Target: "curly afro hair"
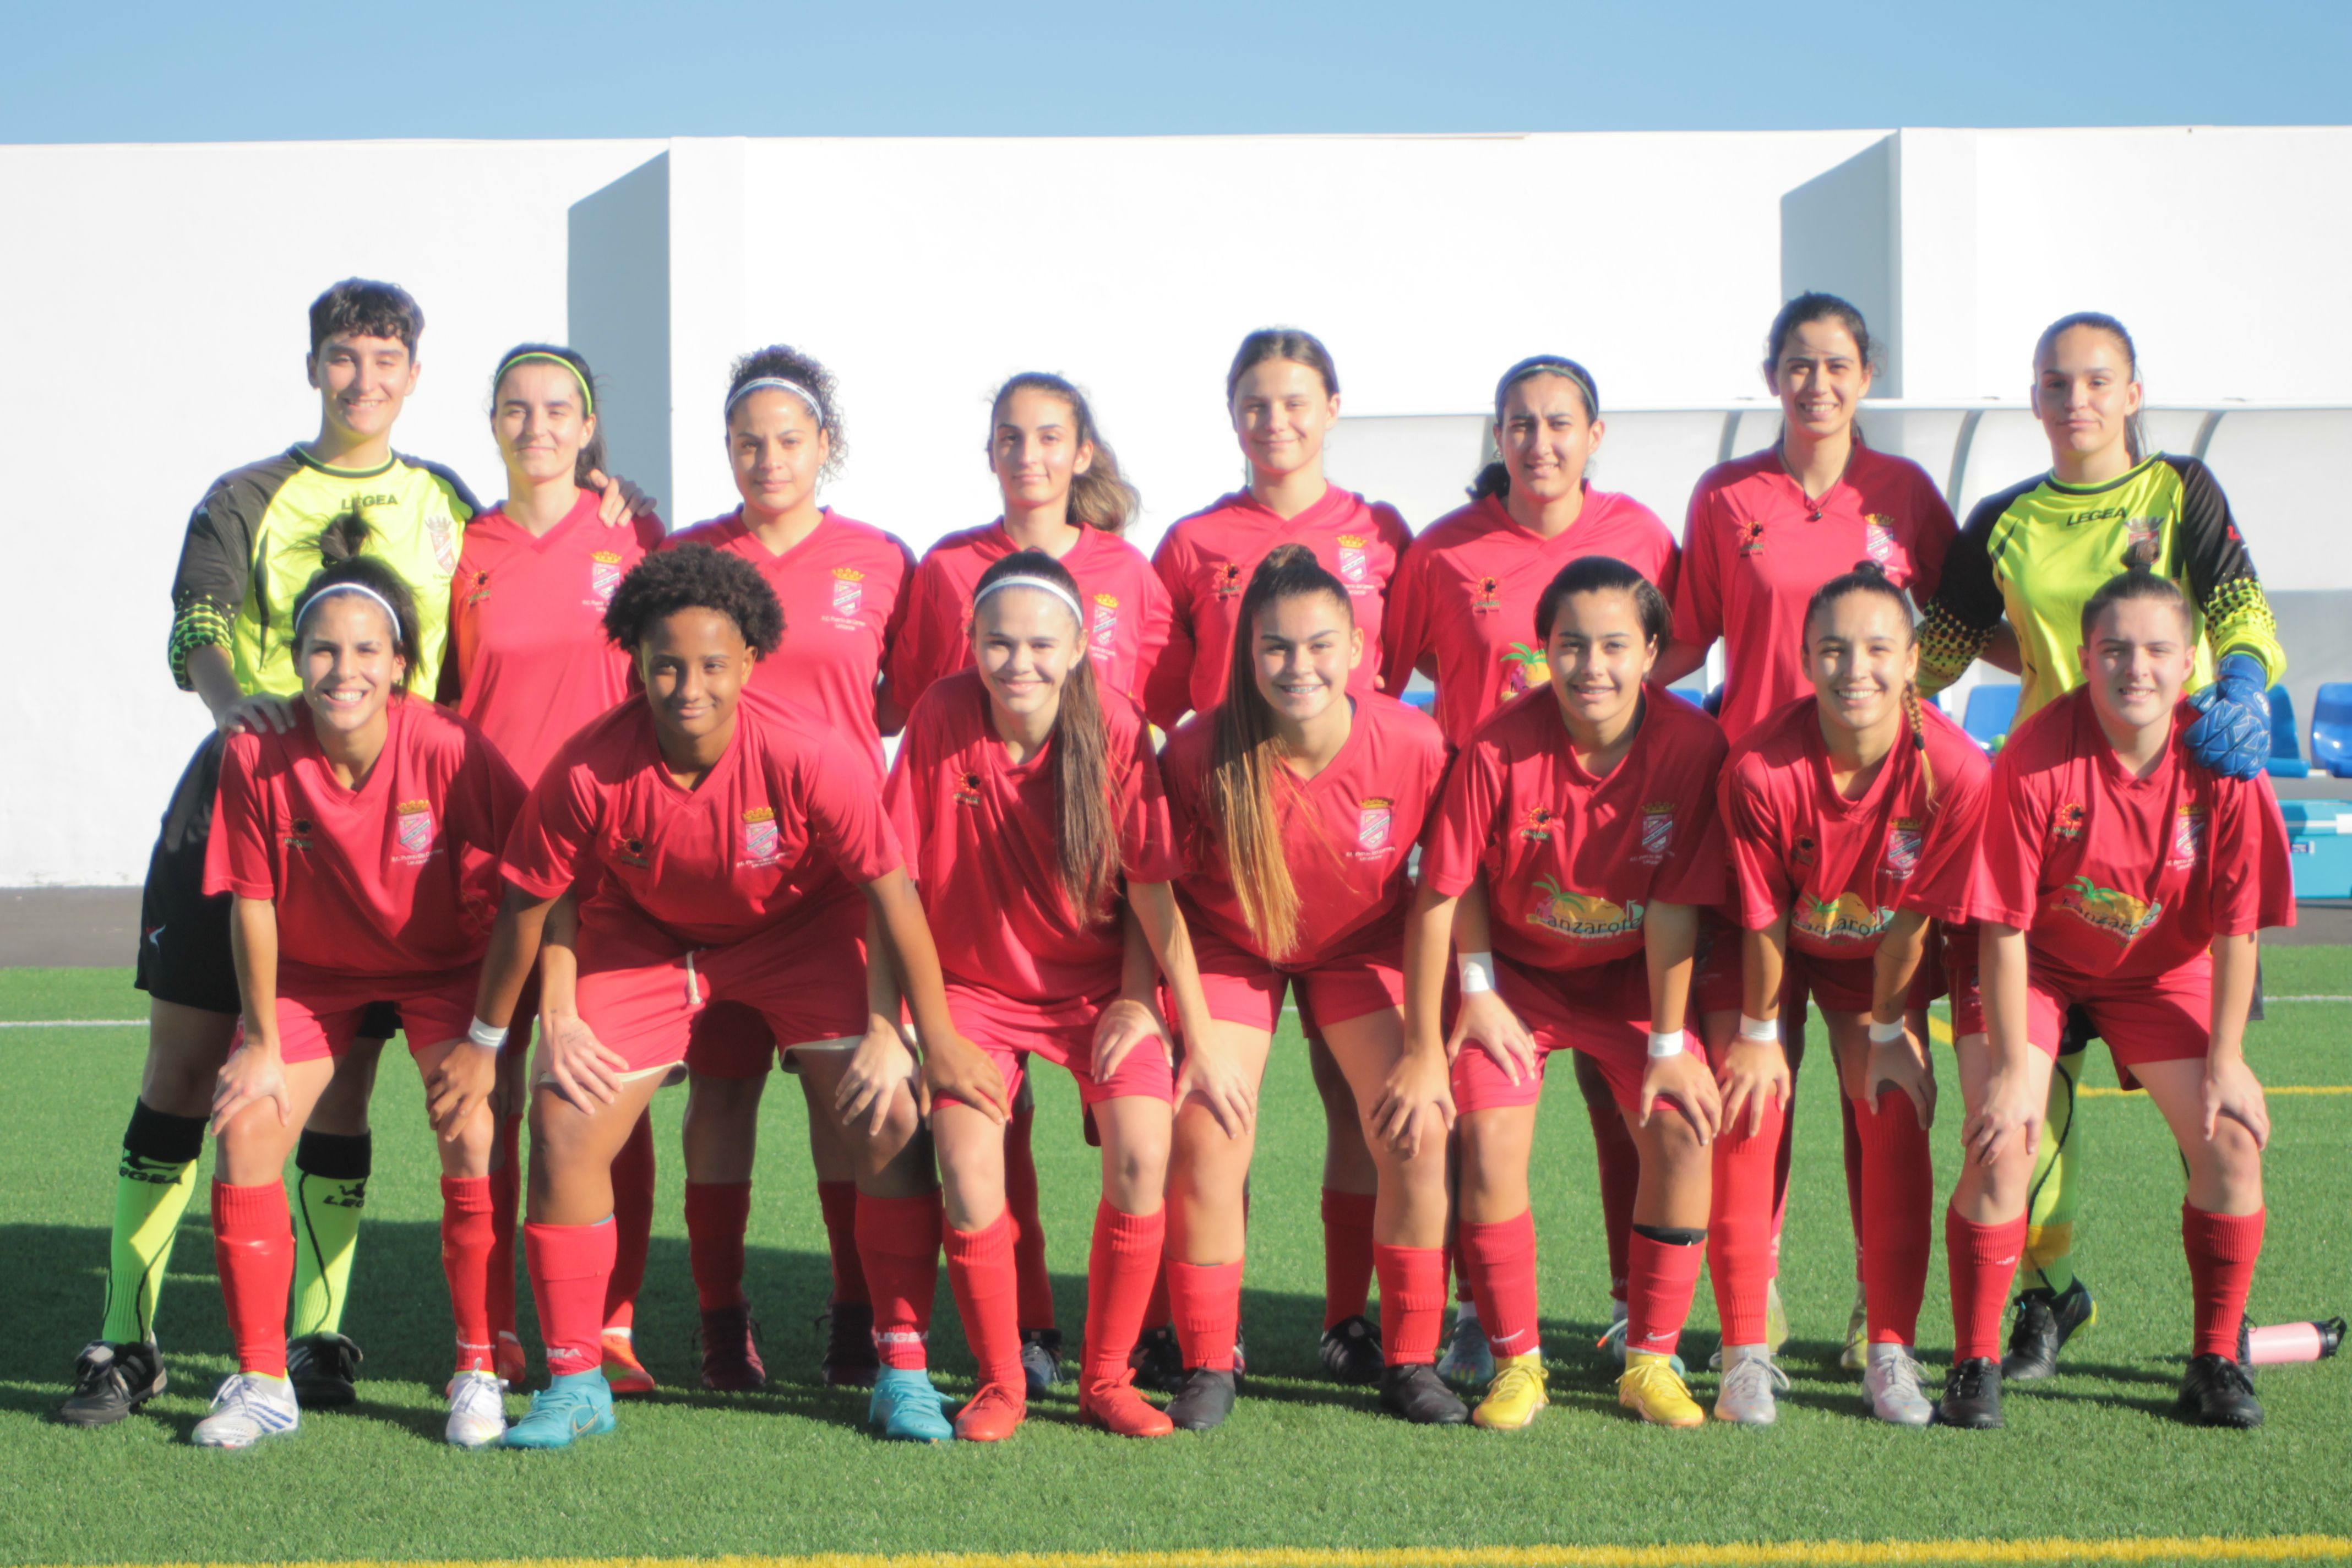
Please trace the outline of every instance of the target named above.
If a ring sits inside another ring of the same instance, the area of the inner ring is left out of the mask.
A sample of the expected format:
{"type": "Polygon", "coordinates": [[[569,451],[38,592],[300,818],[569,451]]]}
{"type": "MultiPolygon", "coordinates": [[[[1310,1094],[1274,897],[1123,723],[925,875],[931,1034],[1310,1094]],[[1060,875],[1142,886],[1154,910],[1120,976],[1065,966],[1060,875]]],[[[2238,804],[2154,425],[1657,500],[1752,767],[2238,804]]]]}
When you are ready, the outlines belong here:
{"type": "Polygon", "coordinates": [[[784,630],[784,616],[772,589],[756,568],[738,555],[721,553],[705,545],[687,544],[647,556],[626,574],[609,605],[603,620],[607,637],[620,647],[634,652],[655,622],[688,608],[708,608],[732,618],[746,642],[761,658],[775,653],[784,630]]]}

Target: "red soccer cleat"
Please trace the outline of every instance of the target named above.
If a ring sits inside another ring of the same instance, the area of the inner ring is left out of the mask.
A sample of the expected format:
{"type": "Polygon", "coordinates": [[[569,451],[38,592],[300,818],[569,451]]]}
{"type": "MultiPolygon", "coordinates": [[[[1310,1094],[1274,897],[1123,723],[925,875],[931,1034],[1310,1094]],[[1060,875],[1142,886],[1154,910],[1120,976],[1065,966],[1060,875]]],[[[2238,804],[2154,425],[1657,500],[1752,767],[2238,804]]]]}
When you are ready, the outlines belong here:
{"type": "Polygon", "coordinates": [[[747,1303],[701,1311],[702,1384],[708,1390],[724,1393],[749,1393],[762,1390],[766,1382],[763,1363],[757,1347],[757,1326],[751,1318],[747,1303]]]}
{"type": "Polygon", "coordinates": [[[1025,1398],[1020,1388],[992,1383],[983,1384],[971,1401],[960,1411],[955,1419],[955,1435],[961,1441],[1000,1442],[1012,1437],[1025,1417],[1025,1398]]]}
{"type": "Polygon", "coordinates": [[[652,1393],[659,1384],[636,1356],[631,1335],[607,1331],[602,1340],[603,1373],[613,1394],[616,1396],[642,1395],[652,1393]]]}
{"type": "Polygon", "coordinates": [[[527,1380],[528,1367],[525,1350],[516,1334],[500,1330],[496,1335],[493,1349],[494,1370],[504,1388],[509,1392],[521,1392],[527,1380]]]}
{"type": "Polygon", "coordinates": [[[1171,1436],[1176,1430],[1172,1420],[1160,1409],[1150,1404],[1129,1383],[1122,1382],[1091,1384],[1081,1395],[1080,1413],[1085,1421],[1115,1436],[1149,1438],[1171,1436]]]}

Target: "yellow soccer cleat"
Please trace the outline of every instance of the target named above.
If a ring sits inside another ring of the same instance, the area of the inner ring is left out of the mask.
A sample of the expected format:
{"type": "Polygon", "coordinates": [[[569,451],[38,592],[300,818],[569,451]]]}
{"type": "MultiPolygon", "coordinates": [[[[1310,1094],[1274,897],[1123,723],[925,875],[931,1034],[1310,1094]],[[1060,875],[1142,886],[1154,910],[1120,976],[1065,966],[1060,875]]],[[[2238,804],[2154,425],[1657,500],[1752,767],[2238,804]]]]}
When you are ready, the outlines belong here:
{"type": "Polygon", "coordinates": [[[1538,1352],[1501,1359],[1486,1394],[1470,1416],[1473,1424],[1489,1430],[1514,1431],[1526,1428],[1548,1404],[1546,1375],[1538,1352]]]}
{"type": "Polygon", "coordinates": [[[1669,1427],[1697,1427],[1706,1423],[1706,1412],[1694,1401],[1682,1379],[1675,1373],[1666,1356],[1633,1351],[1627,1355],[1627,1369],[1619,1381],[1619,1404],[1638,1413],[1645,1422],[1669,1427]]]}
{"type": "Polygon", "coordinates": [[[1779,1290],[1776,1278],[1768,1284],[1765,1343],[1772,1355],[1778,1356],[1789,1339],[1790,1331],[1789,1319],[1779,1290]]]}

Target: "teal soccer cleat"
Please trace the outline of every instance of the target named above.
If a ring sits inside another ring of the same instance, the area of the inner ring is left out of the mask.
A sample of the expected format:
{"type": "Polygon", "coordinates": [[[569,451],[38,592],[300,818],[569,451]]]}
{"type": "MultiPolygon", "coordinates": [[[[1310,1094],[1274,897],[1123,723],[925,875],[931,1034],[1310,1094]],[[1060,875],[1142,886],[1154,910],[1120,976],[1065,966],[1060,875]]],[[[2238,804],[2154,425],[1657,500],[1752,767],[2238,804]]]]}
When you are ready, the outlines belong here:
{"type": "Polygon", "coordinates": [[[550,1387],[534,1394],[528,1412],[499,1438],[496,1446],[506,1448],[554,1449],[568,1447],[580,1437],[611,1433],[615,1427],[610,1387],[600,1369],[552,1378],[550,1387]]]}
{"type": "Polygon", "coordinates": [[[949,1442],[954,1437],[954,1428],[945,1414],[940,1397],[923,1369],[883,1367],[877,1372],[869,1402],[869,1421],[887,1439],[922,1442],[949,1442]]]}

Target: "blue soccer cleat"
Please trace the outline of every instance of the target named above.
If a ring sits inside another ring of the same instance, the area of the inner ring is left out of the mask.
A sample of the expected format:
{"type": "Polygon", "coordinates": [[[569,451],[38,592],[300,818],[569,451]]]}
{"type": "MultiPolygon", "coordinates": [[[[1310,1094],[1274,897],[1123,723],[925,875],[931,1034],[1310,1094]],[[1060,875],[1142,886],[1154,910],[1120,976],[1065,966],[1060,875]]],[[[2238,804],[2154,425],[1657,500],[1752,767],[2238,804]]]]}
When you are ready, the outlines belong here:
{"type": "Polygon", "coordinates": [[[557,1449],[568,1447],[580,1437],[611,1433],[615,1427],[610,1387],[600,1369],[552,1378],[549,1387],[534,1394],[528,1412],[498,1439],[497,1446],[503,1448],[557,1449]]]}
{"type": "Polygon", "coordinates": [[[869,1421],[886,1439],[936,1443],[951,1441],[955,1431],[944,1410],[941,1399],[924,1369],[882,1367],[877,1373],[869,1403],[869,1421]]]}

